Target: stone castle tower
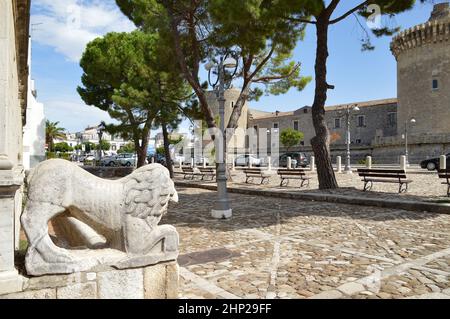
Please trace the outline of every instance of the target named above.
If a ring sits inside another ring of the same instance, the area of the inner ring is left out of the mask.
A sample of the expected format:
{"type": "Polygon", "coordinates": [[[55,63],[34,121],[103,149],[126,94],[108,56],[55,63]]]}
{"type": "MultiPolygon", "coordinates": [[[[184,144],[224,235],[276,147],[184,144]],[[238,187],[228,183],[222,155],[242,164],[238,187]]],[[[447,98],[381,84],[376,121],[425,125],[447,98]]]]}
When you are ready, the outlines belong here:
{"type": "Polygon", "coordinates": [[[399,136],[403,133],[406,124],[411,118],[415,118],[417,122],[413,125],[408,124],[408,131],[414,135],[421,135],[429,133],[432,128],[433,134],[450,134],[450,128],[450,6],[447,2],[435,5],[429,21],[411,28],[400,33],[394,38],[391,44],[391,50],[397,61],[398,101],[397,125],[399,136]]]}
{"type": "MultiPolygon", "coordinates": [[[[225,123],[228,124],[234,106],[240,95],[241,90],[237,88],[232,88],[225,91],[225,123]]],[[[214,116],[219,116],[219,104],[217,98],[216,93],[210,90],[207,94],[207,99],[210,106],[213,112],[214,116]]],[[[245,135],[243,131],[236,131],[234,139],[231,146],[240,149],[245,148],[245,135]]],[[[246,103],[242,109],[241,117],[238,121],[238,128],[242,130],[247,128],[248,110],[248,103],[246,103]]]]}

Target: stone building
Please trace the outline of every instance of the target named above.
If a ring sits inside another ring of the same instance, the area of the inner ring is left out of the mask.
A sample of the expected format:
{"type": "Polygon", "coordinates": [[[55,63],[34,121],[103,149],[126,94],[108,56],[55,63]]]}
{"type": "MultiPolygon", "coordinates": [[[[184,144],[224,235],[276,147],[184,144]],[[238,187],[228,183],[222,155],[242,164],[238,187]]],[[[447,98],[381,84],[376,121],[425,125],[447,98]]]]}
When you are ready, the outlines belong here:
{"type": "MultiPolygon", "coordinates": [[[[448,2],[435,5],[429,21],[404,31],[393,38],[391,45],[391,50],[398,63],[398,97],[384,100],[361,102],[326,107],[326,117],[332,140],[331,146],[332,156],[345,155],[346,132],[345,111],[347,106],[357,105],[360,110],[352,113],[351,126],[352,161],[358,161],[371,154],[377,163],[397,163],[401,155],[405,155],[405,125],[408,136],[409,162],[417,163],[426,158],[438,156],[450,152],[450,49],[449,41],[450,31],[450,7],[448,2]],[[413,118],[417,121],[411,124],[413,118]]],[[[265,130],[276,129],[280,131],[289,127],[304,132],[304,141],[295,149],[312,155],[310,140],[315,134],[309,105],[290,112],[266,112],[249,109],[247,128],[256,128],[265,130]]],[[[265,143],[260,143],[258,151],[265,147],[265,143]]],[[[244,145],[250,150],[252,145],[244,145]]],[[[270,144],[266,145],[270,154],[270,144]]],[[[284,150],[280,144],[280,152],[284,150]]]]}
{"type": "MultiPolygon", "coordinates": [[[[35,82],[31,78],[31,74],[28,77],[28,97],[26,115],[27,121],[23,131],[23,166],[26,171],[34,167],[46,159],[45,148],[46,140],[45,125],[44,104],[37,102],[37,91],[35,88],[35,82]]],[[[29,48],[28,66],[31,72],[31,40],[30,38],[29,48]]]]}
{"type": "Polygon", "coordinates": [[[21,281],[14,264],[14,248],[18,246],[20,226],[19,220],[22,206],[22,193],[21,188],[24,180],[23,157],[23,141],[22,137],[23,127],[26,123],[26,113],[28,93],[28,57],[30,0],[0,0],[0,294],[15,291],[21,288],[21,281]]]}

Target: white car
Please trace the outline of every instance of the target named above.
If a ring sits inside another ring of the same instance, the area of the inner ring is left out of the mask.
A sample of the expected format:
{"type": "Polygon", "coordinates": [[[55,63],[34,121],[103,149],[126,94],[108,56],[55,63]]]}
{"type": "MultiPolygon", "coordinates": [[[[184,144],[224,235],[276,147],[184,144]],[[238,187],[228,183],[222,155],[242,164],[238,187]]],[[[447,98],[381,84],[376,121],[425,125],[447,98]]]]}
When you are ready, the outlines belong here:
{"type": "Polygon", "coordinates": [[[235,166],[249,166],[250,162],[252,166],[261,166],[263,163],[262,159],[258,158],[256,155],[252,154],[246,154],[244,155],[240,155],[236,157],[235,162],[235,166]]]}

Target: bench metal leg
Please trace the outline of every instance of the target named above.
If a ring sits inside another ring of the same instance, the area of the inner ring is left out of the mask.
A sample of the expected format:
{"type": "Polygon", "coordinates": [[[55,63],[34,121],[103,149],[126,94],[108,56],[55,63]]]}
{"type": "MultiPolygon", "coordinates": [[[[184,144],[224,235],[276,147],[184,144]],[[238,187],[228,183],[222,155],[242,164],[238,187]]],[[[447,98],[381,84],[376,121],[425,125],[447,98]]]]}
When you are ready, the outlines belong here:
{"type": "Polygon", "coordinates": [[[450,184],[448,184],[447,195],[449,198],[450,196],[450,184]]]}
{"type": "Polygon", "coordinates": [[[399,191],[400,195],[402,193],[406,193],[408,190],[408,183],[400,183],[399,187],[399,191]]]}
{"type": "Polygon", "coordinates": [[[280,187],[288,186],[289,182],[289,179],[282,178],[280,185],[280,187]]]}
{"type": "Polygon", "coordinates": [[[364,181],[364,189],[362,190],[366,191],[370,191],[371,190],[373,186],[373,182],[371,181],[364,181]]]}
{"type": "Polygon", "coordinates": [[[249,176],[246,177],[246,182],[244,182],[248,184],[250,181],[253,182],[253,177],[249,176]]]}
{"type": "Polygon", "coordinates": [[[306,187],[309,187],[310,180],[308,179],[302,179],[302,181],[300,187],[301,188],[305,186],[305,181],[306,183],[306,187]]]}
{"type": "Polygon", "coordinates": [[[268,177],[262,177],[261,181],[261,185],[265,184],[269,184],[270,181],[268,177]]]}

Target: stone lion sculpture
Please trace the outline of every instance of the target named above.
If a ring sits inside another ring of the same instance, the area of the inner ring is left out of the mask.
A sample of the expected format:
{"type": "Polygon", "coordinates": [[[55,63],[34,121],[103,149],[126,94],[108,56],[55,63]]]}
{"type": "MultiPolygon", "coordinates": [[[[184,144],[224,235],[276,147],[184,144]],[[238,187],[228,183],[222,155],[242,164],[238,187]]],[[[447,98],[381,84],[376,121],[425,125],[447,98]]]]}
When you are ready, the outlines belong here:
{"type": "Polygon", "coordinates": [[[167,210],[170,201],[177,202],[178,196],[173,183],[166,168],[158,164],[147,165],[136,170],[129,176],[116,180],[107,180],[96,177],[73,163],[63,160],[49,160],[42,163],[32,170],[27,179],[28,185],[27,203],[21,218],[22,225],[29,242],[25,263],[28,274],[33,275],[74,273],[91,269],[98,265],[107,264],[119,268],[140,267],[157,263],[162,261],[175,260],[178,255],[178,234],[172,225],[157,225],[167,210]],[[57,238],[69,244],[70,248],[55,244],[49,234],[48,223],[52,224],[57,238]]]}

